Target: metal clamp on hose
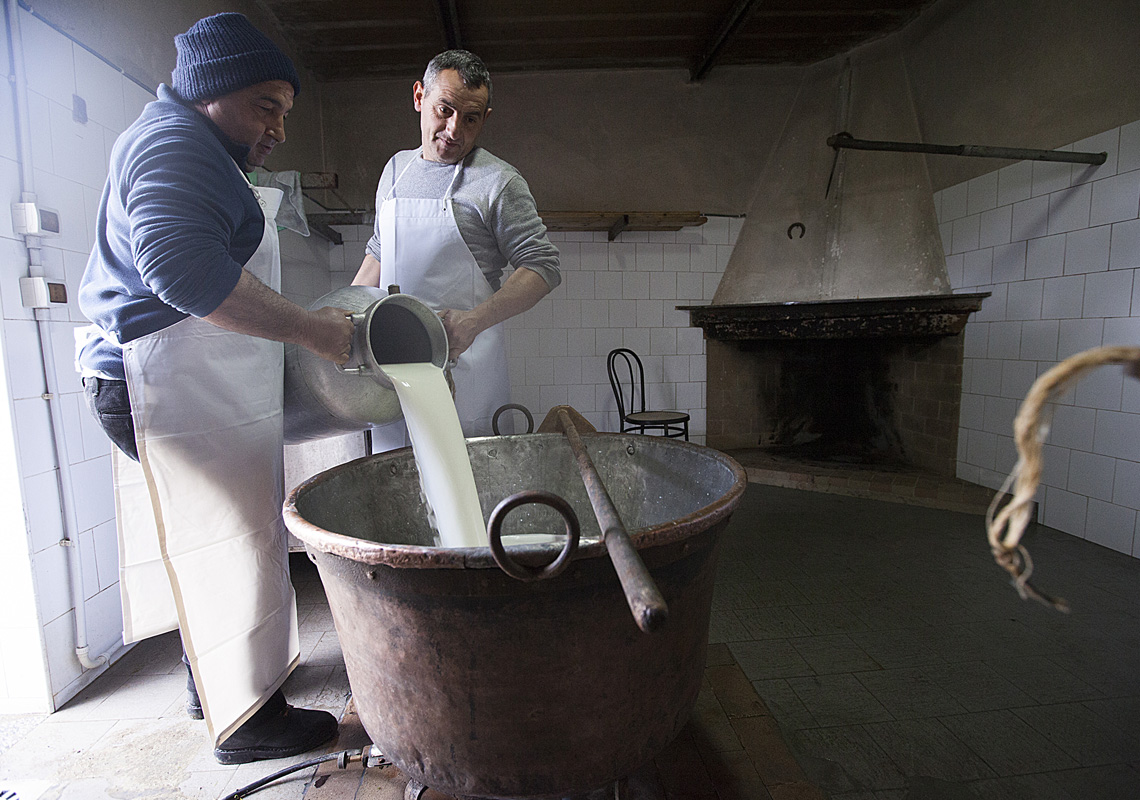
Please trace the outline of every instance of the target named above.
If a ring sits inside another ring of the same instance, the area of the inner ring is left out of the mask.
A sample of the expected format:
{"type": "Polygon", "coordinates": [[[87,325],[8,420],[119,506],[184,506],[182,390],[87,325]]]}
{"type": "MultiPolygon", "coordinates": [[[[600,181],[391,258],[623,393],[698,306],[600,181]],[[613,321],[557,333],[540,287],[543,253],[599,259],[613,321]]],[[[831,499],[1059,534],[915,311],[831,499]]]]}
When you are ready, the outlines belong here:
{"type": "Polygon", "coordinates": [[[521,581],[532,582],[551,578],[561,573],[568,565],[580,539],[580,526],[574,510],[566,500],[548,491],[528,490],[511,495],[500,502],[492,512],[488,524],[488,534],[491,553],[497,565],[508,575],[521,581]],[[556,559],[543,567],[531,567],[520,563],[508,555],[502,542],[502,526],[508,513],[516,508],[528,504],[539,504],[551,507],[561,515],[565,524],[567,539],[562,550],[556,559]]]}

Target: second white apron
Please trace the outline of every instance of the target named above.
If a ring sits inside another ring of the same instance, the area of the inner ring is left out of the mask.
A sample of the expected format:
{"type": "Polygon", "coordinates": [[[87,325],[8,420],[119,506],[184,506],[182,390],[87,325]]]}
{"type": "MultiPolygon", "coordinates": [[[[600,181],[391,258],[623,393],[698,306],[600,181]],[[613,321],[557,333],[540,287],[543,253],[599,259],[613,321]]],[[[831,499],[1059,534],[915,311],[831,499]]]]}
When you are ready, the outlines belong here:
{"type": "MultiPolygon", "coordinates": [[[[416,154],[397,178],[378,211],[381,236],[381,260],[380,289],[396,283],[402,292],[416,297],[437,311],[445,309],[470,310],[491,297],[494,291],[462,237],[454,218],[452,192],[462,172],[462,161],[457,165],[451,182],[442,200],[394,197],[395,188],[402,176],[420,155],[416,154]]],[[[505,348],[505,327],[501,323],[481,332],[452,368],[455,390],[455,402],[465,437],[491,435],[493,412],[510,401],[510,387],[505,348]]],[[[373,452],[382,452],[410,444],[403,420],[373,428],[373,452]]]]}

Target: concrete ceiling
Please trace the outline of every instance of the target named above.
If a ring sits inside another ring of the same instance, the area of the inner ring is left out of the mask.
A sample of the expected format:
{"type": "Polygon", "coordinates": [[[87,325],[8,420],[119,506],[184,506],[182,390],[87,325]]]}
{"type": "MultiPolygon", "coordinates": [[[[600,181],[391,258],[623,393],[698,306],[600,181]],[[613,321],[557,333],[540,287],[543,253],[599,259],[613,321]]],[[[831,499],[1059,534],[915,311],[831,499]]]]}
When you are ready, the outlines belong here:
{"type": "Polygon", "coordinates": [[[933,0],[261,0],[261,5],[274,15],[306,66],[322,81],[331,82],[364,78],[417,76],[430,58],[442,50],[459,47],[479,54],[493,73],[600,69],[679,68],[688,70],[692,79],[698,81],[719,65],[813,64],[902,28],[933,0]]]}

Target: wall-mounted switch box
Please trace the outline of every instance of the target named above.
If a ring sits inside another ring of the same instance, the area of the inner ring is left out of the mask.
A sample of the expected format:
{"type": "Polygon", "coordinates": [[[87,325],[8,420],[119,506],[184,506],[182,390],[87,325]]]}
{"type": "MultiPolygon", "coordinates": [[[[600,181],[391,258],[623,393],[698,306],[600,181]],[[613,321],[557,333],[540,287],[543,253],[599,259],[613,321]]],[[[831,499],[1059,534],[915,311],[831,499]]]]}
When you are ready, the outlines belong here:
{"type": "Polygon", "coordinates": [[[44,277],[21,277],[20,283],[22,306],[32,308],[47,308],[54,304],[66,304],[67,300],[66,284],[49,282],[44,277]]]}
{"type": "Polygon", "coordinates": [[[62,228],[58,211],[42,207],[35,203],[12,203],[13,230],[17,235],[59,236],[62,228]]]}

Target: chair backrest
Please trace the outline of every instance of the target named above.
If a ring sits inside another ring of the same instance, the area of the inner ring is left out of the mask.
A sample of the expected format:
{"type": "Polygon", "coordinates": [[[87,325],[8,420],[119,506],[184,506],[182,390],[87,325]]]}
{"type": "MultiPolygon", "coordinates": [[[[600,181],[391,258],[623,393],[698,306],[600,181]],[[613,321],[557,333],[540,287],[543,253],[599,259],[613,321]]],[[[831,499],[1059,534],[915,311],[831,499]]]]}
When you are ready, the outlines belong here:
{"type": "Polygon", "coordinates": [[[609,353],[607,360],[607,370],[612,389],[614,393],[620,418],[624,421],[627,414],[645,411],[645,399],[644,378],[642,362],[635,352],[627,348],[616,348],[609,353]]]}

